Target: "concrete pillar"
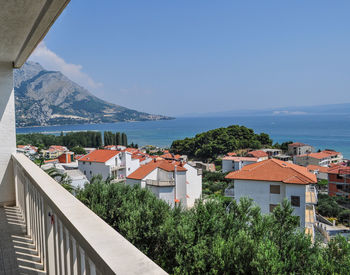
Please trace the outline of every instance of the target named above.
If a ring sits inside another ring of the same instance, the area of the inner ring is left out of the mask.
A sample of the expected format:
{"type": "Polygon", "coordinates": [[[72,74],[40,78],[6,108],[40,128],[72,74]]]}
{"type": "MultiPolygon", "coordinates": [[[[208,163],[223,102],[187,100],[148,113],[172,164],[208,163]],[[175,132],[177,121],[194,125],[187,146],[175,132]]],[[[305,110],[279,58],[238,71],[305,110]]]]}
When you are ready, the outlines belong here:
{"type": "Polygon", "coordinates": [[[0,63],[0,205],[13,204],[15,203],[15,194],[14,173],[11,158],[11,154],[16,152],[15,120],[14,94],[13,85],[13,69],[11,63],[0,63]]]}

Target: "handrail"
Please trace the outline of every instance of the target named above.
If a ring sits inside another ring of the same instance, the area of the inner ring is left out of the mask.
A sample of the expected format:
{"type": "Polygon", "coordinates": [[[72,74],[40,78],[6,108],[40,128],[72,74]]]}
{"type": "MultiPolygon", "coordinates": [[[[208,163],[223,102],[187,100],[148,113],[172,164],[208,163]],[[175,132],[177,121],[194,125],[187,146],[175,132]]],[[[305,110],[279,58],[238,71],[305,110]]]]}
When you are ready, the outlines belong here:
{"type": "Polygon", "coordinates": [[[166,274],[164,271],[122,236],[49,176],[23,154],[12,154],[15,174],[17,203],[25,215],[27,224],[27,230],[33,238],[47,271],[51,274],[70,274],[73,270],[83,273],[87,270],[92,274],[166,274]]]}

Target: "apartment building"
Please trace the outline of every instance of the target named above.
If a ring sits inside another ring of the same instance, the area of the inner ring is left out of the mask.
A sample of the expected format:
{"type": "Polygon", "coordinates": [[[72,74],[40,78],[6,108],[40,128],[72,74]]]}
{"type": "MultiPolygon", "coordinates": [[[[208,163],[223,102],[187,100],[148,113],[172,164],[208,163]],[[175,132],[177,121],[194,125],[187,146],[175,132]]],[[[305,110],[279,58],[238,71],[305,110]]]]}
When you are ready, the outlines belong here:
{"type": "Polygon", "coordinates": [[[292,156],[309,154],[315,152],[315,148],[312,146],[303,143],[297,142],[293,142],[295,143],[288,144],[288,151],[287,153],[292,156]]]}
{"type": "Polygon", "coordinates": [[[176,203],[181,203],[181,205],[188,208],[194,206],[195,201],[201,197],[202,189],[202,177],[198,170],[186,163],[166,160],[158,160],[154,159],[153,161],[139,168],[127,177],[126,184],[131,185],[138,185],[142,188],[149,188],[158,198],[167,202],[170,206],[174,207],[176,203]]]}
{"type": "Polygon", "coordinates": [[[305,166],[311,165],[324,166],[324,167],[328,166],[332,164],[335,164],[343,162],[343,155],[339,152],[338,152],[331,150],[325,150],[320,152],[301,155],[294,156],[294,163],[298,165],[305,166]]]}
{"type": "Polygon", "coordinates": [[[342,164],[338,165],[335,165],[329,168],[328,171],[328,192],[329,196],[341,196],[345,197],[350,198],[350,167],[342,164]]]}
{"type": "Polygon", "coordinates": [[[260,161],[267,160],[269,157],[267,153],[261,150],[256,150],[248,152],[246,156],[249,157],[257,158],[259,162],[260,161]]]}
{"type": "Polygon", "coordinates": [[[307,231],[311,234],[314,232],[313,225],[315,221],[315,211],[314,206],[317,202],[317,196],[316,189],[311,185],[317,183],[316,176],[308,171],[305,167],[298,166],[290,163],[274,159],[270,159],[260,162],[244,166],[241,170],[229,173],[226,178],[232,180],[234,185],[234,197],[238,202],[241,197],[248,197],[253,199],[256,204],[260,207],[263,214],[271,213],[275,207],[279,204],[286,198],[291,202],[295,215],[300,217],[300,228],[308,227],[307,231]]]}

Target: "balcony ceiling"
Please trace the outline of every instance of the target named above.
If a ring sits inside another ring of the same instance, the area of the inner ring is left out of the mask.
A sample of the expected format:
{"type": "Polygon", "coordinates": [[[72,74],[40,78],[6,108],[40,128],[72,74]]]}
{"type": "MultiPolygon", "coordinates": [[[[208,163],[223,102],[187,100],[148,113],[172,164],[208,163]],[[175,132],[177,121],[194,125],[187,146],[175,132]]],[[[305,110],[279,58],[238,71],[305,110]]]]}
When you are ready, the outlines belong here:
{"type": "Polygon", "coordinates": [[[68,3],[70,0],[0,0],[0,62],[12,62],[14,68],[20,68],[38,44],[44,37],[56,19],[60,14],[68,3]]]}

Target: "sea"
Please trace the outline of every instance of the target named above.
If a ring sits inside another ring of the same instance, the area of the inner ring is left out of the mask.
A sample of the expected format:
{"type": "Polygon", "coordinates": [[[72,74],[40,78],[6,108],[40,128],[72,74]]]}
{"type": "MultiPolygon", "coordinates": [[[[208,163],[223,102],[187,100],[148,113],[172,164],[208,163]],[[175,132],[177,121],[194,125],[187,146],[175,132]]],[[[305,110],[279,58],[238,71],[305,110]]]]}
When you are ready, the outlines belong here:
{"type": "Polygon", "coordinates": [[[343,153],[344,157],[350,159],[350,115],[299,115],[279,116],[246,116],[224,117],[182,117],[170,120],[132,122],[125,122],[101,124],[88,124],[38,127],[17,128],[17,134],[32,133],[57,134],[74,131],[102,131],[124,132],[127,134],[129,143],[133,142],[140,146],[147,145],[153,145],[161,147],[169,147],[174,140],[181,139],[188,137],[194,137],[196,134],[220,127],[226,127],[230,125],[242,125],[252,129],[257,133],[263,132],[269,134],[273,141],[280,143],[287,141],[301,142],[309,144],[317,149],[333,149],[343,153]]]}

